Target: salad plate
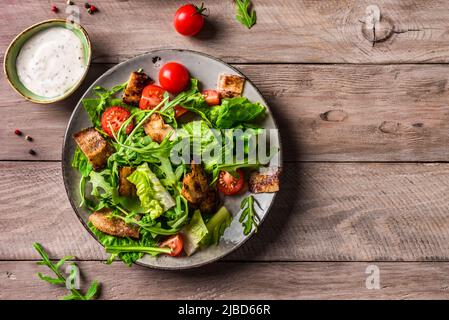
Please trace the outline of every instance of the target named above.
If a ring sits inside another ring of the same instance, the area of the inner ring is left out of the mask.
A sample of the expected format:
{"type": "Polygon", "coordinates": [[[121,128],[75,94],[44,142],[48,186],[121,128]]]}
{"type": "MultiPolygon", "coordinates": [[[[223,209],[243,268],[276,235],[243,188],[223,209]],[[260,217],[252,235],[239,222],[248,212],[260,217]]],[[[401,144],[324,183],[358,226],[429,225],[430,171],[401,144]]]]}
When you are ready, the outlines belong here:
{"type": "MultiPolygon", "coordinates": [[[[92,127],[91,119],[83,106],[83,101],[96,98],[95,87],[110,88],[127,82],[132,72],[141,70],[157,83],[160,67],[169,62],[176,62],[186,66],[191,78],[197,79],[201,88],[216,88],[220,74],[235,75],[244,78],[243,96],[253,103],[257,103],[266,107],[265,116],[256,124],[261,128],[270,130],[270,150],[276,150],[275,156],[271,157],[266,167],[281,168],[281,146],[276,124],[269,107],[259,91],[242,73],[235,68],[216,58],[202,53],[186,50],[167,49],[150,52],[130,59],[117,65],[106,72],[96,80],[84,94],[76,106],[69,121],[63,142],[62,155],[62,164],[63,178],[67,194],[71,204],[80,221],[94,238],[98,240],[97,234],[89,226],[89,217],[93,212],[85,206],[79,206],[84,201],[80,191],[81,172],[73,166],[72,162],[78,147],[73,136],[86,128],[92,127]]],[[[134,263],[153,268],[177,270],[201,266],[218,260],[238,248],[256,232],[257,228],[253,228],[245,234],[240,217],[242,213],[241,204],[243,199],[251,193],[245,189],[237,195],[222,197],[222,203],[232,216],[226,229],[220,235],[219,242],[196,251],[194,254],[175,257],[162,254],[156,256],[148,254],[141,255],[134,263]]],[[[264,221],[275,199],[277,191],[267,193],[253,193],[258,224],[264,221]]],[[[117,98],[121,98],[121,93],[117,93],[117,98]]]]}

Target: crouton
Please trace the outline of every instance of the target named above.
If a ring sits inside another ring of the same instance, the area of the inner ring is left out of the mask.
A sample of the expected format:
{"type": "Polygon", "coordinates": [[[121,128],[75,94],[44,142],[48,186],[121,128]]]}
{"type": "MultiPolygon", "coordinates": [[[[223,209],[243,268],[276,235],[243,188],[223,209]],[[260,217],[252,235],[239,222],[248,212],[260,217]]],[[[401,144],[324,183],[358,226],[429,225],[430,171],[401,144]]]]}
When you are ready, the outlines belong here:
{"type": "Polygon", "coordinates": [[[109,157],[114,151],[113,147],[102,137],[98,131],[93,128],[87,128],[73,135],[74,138],[81,150],[86,156],[92,165],[93,169],[97,171],[105,167],[106,164],[109,157]]]}
{"type": "Polygon", "coordinates": [[[129,167],[120,167],[119,170],[119,195],[121,196],[130,197],[134,197],[136,194],[136,189],[135,185],[130,182],[127,178],[130,175],[134,172],[135,168],[129,167]]]}
{"type": "Polygon", "coordinates": [[[230,98],[237,97],[242,95],[245,81],[243,77],[237,75],[225,74],[220,74],[219,76],[217,88],[220,94],[221,98],[230,98]]]}
{"type": "MultiPolygon", "coordinates": [[[[147,135],[151,137],[152,140],[161,143],[168,134],[173,131],[173,128],[169,125],[165,124],[164,120],[163,119],[159,114],[155,113],[150,118],[144,125],[144,129],[147,135]]],[[[173,132],[172,136],[175,133],[173,132]]]]}
{"type": "Polygon", "coordinates": [[[268,168],[259,172],[255,172],[250,175],[249,182],[248,184],[250,192],[255,193],[270,193],[279,191],[279,184],[280,168],[268,168]]]}
{"type": "Polygon", "coordinates": [[[111,210],[104,208],[103,210],[97,211],[93,213],[89,216],[89,220],[97,230],[107,234],[119,237],[129,237],[137,239],[139,238],[139,229],[133,226],[127,225],[122,219],[114,217],[107,217],[111,214],[111,210]]]}
{"type": "Polygon", "coordinates": [[[182,196],[187,199],[191,207],[195,208],[199,208],[202,213],[212,213],[216,209],[219,199],[215,188],[211,187],[208,181],[202,165],[196,164],[193,161],[191,167],[192,168],[191,172],[185,175],[182,182],[183,186],[181,192],[182,196]]]}
{"type": "Polygon", "coordinates": [[[133,105],[137,106],[141,98],[142,92],[145,86],[151,82],[151,78],[143,72],[132,72],[129,78],[126,88],[125,88],[122,100],[125,104],[133,105]]]}

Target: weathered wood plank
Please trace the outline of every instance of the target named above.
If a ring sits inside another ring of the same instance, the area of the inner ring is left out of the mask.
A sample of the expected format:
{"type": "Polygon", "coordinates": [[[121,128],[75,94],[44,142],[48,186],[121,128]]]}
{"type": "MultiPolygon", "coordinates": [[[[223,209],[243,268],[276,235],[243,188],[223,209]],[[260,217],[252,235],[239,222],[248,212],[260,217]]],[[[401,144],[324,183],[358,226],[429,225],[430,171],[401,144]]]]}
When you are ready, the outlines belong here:
{"type": "MultiPolygon", "coordinates": [[[[337,263],[333,262],[291,263],[215,263],[206,267],[188,271],[166,272],[135,266],[131,269],[118,262],[110,266],[97,262],[79,262],[83,278],[81,283],[86,286],[94,279],[102,282],[102,299],[257,299],[449,299],[447,288],[449,284],[449,263],[376,263],[380,271],[380,289],[366,289],[366,268],[371,263],[337,263]]],[[[0,266],[0,299],[56,299],[66,294],[66,290],[41,281],[36,276],[36,272],[48,272],[44,266],[37,266],[35,262],[13,262],[1,261],[0,266]]]]}
{"type": "MultiPolygon", "coordinates": [[[[362,65],[276,65],[242,65],[238,66],[260,89],[270,105],[279,124],[284,145],[285,160],[299,161],[449,161],[448,115],[449,111],[448,80],[449,65],[393,65],[384,66],[362,65]]],[[[0,109],[2,113],[0,120],[0,160],[59,160],[62,141],[66,125],[75,104],[88,85],[97,77],[112,65],[102,65],[94,64],[83,87],[69,100],[49,106],[33,104],[22,99],[9,88],[4,78],[0,82],[0,109]],[[32,144],[25,142],[12,134],[16,127],[35,138],[32,144]],[[29,147],[35,148],[39,155],[33,157],[27,153],[29,147]]]]}
{"type": "MultiPolygon", "coordinates": [[[[449,201],[447,197],[449,190],[449,164],[372,164],[354,163],[330,164],[308,163],[287,163],[284,172],[281,191],[270,214],[258,233],[227,260],[271,261],[422,261],[449,260],[449,201]]],[[[61,179],[60,163],[0,162],[0,210],[2,217],[0,224],[0,260],[25,260],[38,258],[31,245],[36,241],[46,245],[54,258],[71,253],[81,260],[106,258],[102,248],[82,227],[69,205],[61,179]]]]}
{"type": "Polygon", "coordinates": [[[67,99],[63,101],[47,105],[36,104],[25,100],[11,88],[4,76],[0,80],[0,109],[2,113],[0,120],[0,160],[61,160],[62,143],[68,121],[72,112],[80,98],[90,85],[103,73],[113,65],[106,65],[98,64],[91,67],[86,78],[83,83],[73,95],[67,99]],[[24,136],[20,137],[15,136],[14,129],[20,129],[24,135],[29,135],[34,138],[31,143],[24,140],[24,136]],[[37,155],[30,155],[27,151],[31,148],[36,151],[37,155]]]}
{"type": "MultiPolygon", "coordinates": [[[[182,48],[198,50],[220,57],[230,62],[280,62],[347,63],[449,62],[449,35],[447,28],[449,2],[442,0],[431,0],[424,3],[405,0],[391,0],[377,1],[384,19],[392,20],[394,31],[388,39],[373,46],[362,34],[362,23],[366,8],[372,1],[341,0],[315,1],[311,0],[274,2],[266,0],[254,1],[257,12],[257,24],[249,31],[236,21],[233,1],[208,1],[207,5],[211,11],[204,30],[195,38],[181,36],[174,31],[172,24],[174,13],[182,2],[170,0],[161,5],[159,1],[118,1],[96,0],[100,12],[92,16],[87,13],[80,2],[81,23],[91,35],[94,51],[94,62],[118,62],[137,54],[160,48],[182,48]]],[[[26,2],[17,0],[3,1],[0,16],[0,50],[2,60],[6,47],[15,35],[33,23],[52,18],[68,18],[65,7],[61,3],[59,14],[50,12],[50,4],[45,1],[26,2]],[[14,13],[14,20],[9,18],[14,13]]]]}

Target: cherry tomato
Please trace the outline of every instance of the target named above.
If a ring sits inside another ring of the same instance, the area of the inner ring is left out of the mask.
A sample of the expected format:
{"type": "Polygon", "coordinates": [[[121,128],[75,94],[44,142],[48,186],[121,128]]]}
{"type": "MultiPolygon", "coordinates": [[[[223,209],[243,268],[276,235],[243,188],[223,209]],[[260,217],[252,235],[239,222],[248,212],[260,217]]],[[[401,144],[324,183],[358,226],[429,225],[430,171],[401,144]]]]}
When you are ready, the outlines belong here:
{"type": "Polygon", "coordinates": [[[216,90],[204,90],[203,89],[202,94],[204,97],[207,104],[211,106],[218,105],[220,104],[220,96],[218,91],[216,90]]]}
{"type": "Polygon", "coordinates": [[[239,179],[233,176],[229,173],[225,171],[220,171],[218,179],[218,187],[219,191],[226,195],[234,195],[240,192],[242,189],[244,185],[244,174],[243,170],[239,169],[237,169],[237,174],[239,175],[239,179]]]}
{"type": "Polygon", "coordinates": [[[192,4],[187,4],[182,6],[176,11],[174,19],[174,26],[177,32],[185,36],[192,36],[198,33],[202,28],[204,24],[204,17],[203,13],[206,9],[201,6],[200,8],[192,4]]]}
{"type": "Polygon", "coordinates": [[[176,234],[176,235],[170,237],[162,243],[161,243],[160,247],[169,247],[172,251],[168,255],[173,257],[178,256],[181,254],[183,247],[183,240],[180,234],[176,234]]]}
{"type": "Polygon", "coordinates": [[[164,97],[165,90],[159,86],[155,85],[148,85],[143,89],[141,98],[139,104],[139,108],[143,110],[147,110],[155,108],[162,101],[164,97]]]}
{"type": "Polygon", "coordinates": [[[180,92],[184,90],[188,86],[190,78],[188,70],[181,64],[176,62],[168,62],[160,69],[159,74],[159,82],[162,87],[163,88],[171,93],[175,94],[180,92]]]}
{"type": "Polygon", "coordinates": [[[181,106],[180,107],[179,105],[174,107],[175,113],[175,117],[178,118],[182,116],[188,112],[188,110],[187,110],[181,106]]]}
{"type": "MultiPolygon", "coordinates": [[[[107,133],[110,137],[114,137],[111,130],[111,126],[114,133],[117,133],[121,126],[131,115],[129,110],[123,107],[119,106],[111,106],[104,111],[101,118],[101,124],[103,131],[107,133]]],[[[127,127],[125,131],[127,135],[131,132],[134,126],[133,121],[132,121],[127,127]]]]}

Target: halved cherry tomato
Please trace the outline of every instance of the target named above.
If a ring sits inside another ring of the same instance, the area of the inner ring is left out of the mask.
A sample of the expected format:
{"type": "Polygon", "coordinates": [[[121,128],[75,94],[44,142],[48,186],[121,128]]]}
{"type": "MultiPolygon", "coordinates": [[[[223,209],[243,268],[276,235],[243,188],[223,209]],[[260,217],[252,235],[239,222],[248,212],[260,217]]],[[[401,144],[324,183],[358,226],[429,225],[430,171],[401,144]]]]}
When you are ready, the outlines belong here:
{"type": "Polygon", "coordinates": [[[174,26],[177,32],[185,36],[192,36],[198,33],[202,28],[204,24],[204,13],[202,13],[206,10],[203,6],[199,7],[192,4],[187,4],[182,6],[176,11],[174,21],[174,26]]]}
{"type": "Polygon", "coordinates": [[[209,89],[210,90],[204,90],[202,91],[202,95],[204,96],[206,103],[210,106],[219,105],[220,103],[220,96],[218,91],[209,89]]]}
{"type": "Polygon", "coordinates": [[[178,256],[181,254],[183,247],[183,240],[180,234],[176,234],[176,235],[169,237],[167,240],[160,244],[160,247],[167,247],[171,248],[172,252],[167,255],[172,256],[178,256]]]}
{"type": "Polygon", "coordinates": [[[184,108],[183,107],[178,105],[179,106],[175,106],[174,109],[175,113],[175,117],[178,118],[182,116],[186,113],[188,112],[188,110],[184,108]]]}
{"type": "Polygon", "coordinates": [[[148,85],[143,89],[141,98],[139,104],[139,108],[143,110],[147,110],[155,108],[162,101],[164,97],[165,90],[159,86],[155,85],[148,85]]]}
{"type": "Polygon", "coordinates": [[[237,173],[239,177],[240,178],[237,178],[233,176],[229,173],[225,171],[220,171],[218,179],[218,187],[219,191],[226,195],[234,195],[240,192],[242,189],[244,185],[244,174],[243,170],[239,169],[237,169],[237,173]]]}
{"type": "Polygon", "coordinates": [[[162,88],[170,92],[175,94],[180,92],[184,90],[188,86],[190,79],[189,73],[185,66],[179,63],[175,62],[169,62],[162,66],[159,72],[159,82],[162,88]]]}
{"type": "MultiPolygon", "coordinates": [[[[103,131],[107,133],[111,137],[113,137],[112,131],[113,130],[116,134],[120,128],[125,121],[132,115],[129,110],[123,107],[119,106],[111,106],[104,111],[101,118],[101,124],[103,131]]],[[[131,132],[134,127],[133,121],[132,121],[127,127],[125,131],[127,135],[131,132]]]]}

